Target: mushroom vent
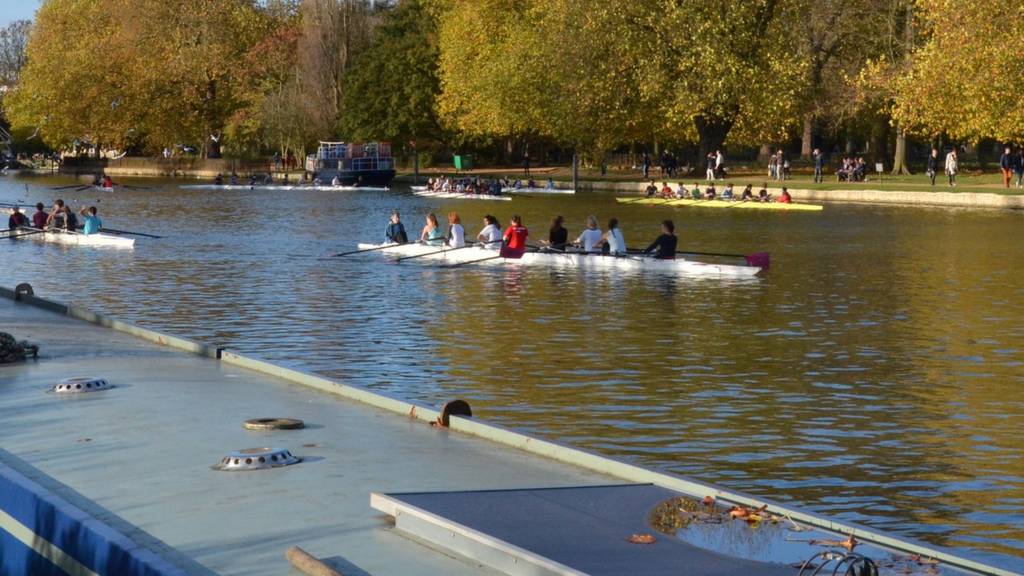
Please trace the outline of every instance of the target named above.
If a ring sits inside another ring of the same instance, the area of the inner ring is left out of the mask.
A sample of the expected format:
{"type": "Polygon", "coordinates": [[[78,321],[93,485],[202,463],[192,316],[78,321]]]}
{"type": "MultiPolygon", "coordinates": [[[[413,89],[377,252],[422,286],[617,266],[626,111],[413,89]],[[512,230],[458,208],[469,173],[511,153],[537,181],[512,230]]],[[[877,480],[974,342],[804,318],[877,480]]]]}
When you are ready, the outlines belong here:
{"type": "Polygon", "coordinates": [[[301,459],[291,454],[289,450],[281,448],[270,448],[264,447],[235,451],[229,453],[213,468],[224,471],[239,471],[258,470],[286,466],[298,463],[301,459]]]}
{"type": "Polygon", "coordinates": [[[112,387],[105,378],[71,378],[63,380],[51,389],[58,394],[79,394],[109,389],[112,387]]]}

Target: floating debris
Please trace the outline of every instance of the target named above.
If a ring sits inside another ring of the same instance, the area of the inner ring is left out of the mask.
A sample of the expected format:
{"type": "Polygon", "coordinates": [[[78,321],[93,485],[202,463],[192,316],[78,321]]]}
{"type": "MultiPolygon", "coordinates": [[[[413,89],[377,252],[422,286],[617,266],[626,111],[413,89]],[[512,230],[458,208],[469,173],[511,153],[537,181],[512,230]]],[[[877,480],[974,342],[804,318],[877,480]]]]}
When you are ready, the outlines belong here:
{"type": "Polygon", "coordinates": [[[264,447],[235,451],[226,455],[213,469],[224,471],[244,471],[259,470],[286,466],[298,463],[301,459],[291,454],[289,450],[281,448],[270,448],[264,447]]]}

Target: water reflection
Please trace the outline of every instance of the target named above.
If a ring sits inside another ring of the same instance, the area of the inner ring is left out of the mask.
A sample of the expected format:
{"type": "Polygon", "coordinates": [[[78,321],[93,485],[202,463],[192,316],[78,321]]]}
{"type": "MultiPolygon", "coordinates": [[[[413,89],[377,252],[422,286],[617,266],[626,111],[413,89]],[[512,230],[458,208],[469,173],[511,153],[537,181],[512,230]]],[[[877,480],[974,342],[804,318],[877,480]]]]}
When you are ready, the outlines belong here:
{"type": "MultiPolygon", "coordinates": [[[[436,200],[393,193],[183,191],[167,184],[147,191],[119,192],[100,198],[101,215],[111,227],[166,235],[162,241],[140,240],[134,252],[98,251],[21,241],[0,243],[4,285],[30,281],[39,292],[175,333],[223,345],[405,397],[436,403],[458,396],[472,400],[476,414],[576,445],[783,500],[798,502],[822,512],[960,548],[1019,570],[1024,556],[1024,468],[1020,438],[1024,436],[1024,370],[1020,352],[1024,329],[1024,278],[1010,266],[1024,260],[1020,213],[831,206],[821,214],[784,214],[617,205],[610,195],[517,199],[511,203],[436,200]],[[471,235],[484,214],[495,210],[504,222],[514,209],[539,238],[551,214],[563,214],[576,235],[586,214],[619,218],[626,238],[637,247],[654,238],[661,218],[672,217],[688,249],[740,253],[771,250],[774,267],[763,277],[741,282],[555,268],[469,266],[452,268],[414,260],[398,265],[379,252],[339,259],[326,256],[379,238],[389,210],[397,208],[416,225],[424,212],[458,209],[471,235]]],[[[0,199],[52,200],[54,179],[0,180],[0,199]]]]}

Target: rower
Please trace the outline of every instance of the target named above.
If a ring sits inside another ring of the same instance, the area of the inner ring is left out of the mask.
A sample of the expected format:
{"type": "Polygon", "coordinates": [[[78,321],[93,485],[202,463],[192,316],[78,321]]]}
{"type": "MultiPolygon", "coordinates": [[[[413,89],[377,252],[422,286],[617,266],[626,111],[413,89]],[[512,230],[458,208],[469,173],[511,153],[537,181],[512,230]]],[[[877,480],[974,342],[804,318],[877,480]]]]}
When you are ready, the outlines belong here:
{"type": "Polygon", "coordinates": [[[461,224],[461,220],[457,212],[452,211],[448,215],[448,231],[446,240],[446,244],[453,248],[461,248],[465,247],[465,232],[464,228],[461,224]]]}
{"type": "Polygon", "coordinates": [[[8,222],[8,228],[11,232],[19,228],[28,226],[29,222],[28,218],[20,211],[20,207],[18,205],[14,205],[8,222]]]}
{"type": "Polygon", "coordinates": [[[338,187],[342,184],[341,183],[339,176],[337,174],[332,178],[331,182],[331,186],[334,187],[338,187]]]}
{"type": "Polygon", "coordinates": [[[586,228],[576,240],[573,244],[583,247],[583,252],[588,253],[594,252],[604,236],[598,226],[597,219],[592,215],[587,217],[586,224],[586,228]]]}
{"type": "Polygon", "coordinates": [[[670,187],[667,182],[663,182],[661,193],[661,197],[668,199],[673,197],[674,195],[670,187]]]}
{"type": "Polygon", "coordinates": [[[787,204],[792,204],[792,198],[788,191],[787,187],[783,187],[779,199],[775,202],[787,204]]]}
{"type": "Polygon", "coordinates": [[[705,192],[705,198],[708,200],[715,200],[716,196],[716,190],[714,184],[710,183],[707,188],[705,192]]]}
{"type": "Polygon", "coordinates": [[[102,222],[97,215],[97,209],[94,205],[87,208],[83,207],[80,212],[84,219],[82,230],[82,233],[86,235],[97,234],[102,226],[102,222]]]}
{"type": "Polygon", "coordinates": [[[224,184],[224,179],[221,173],[218,173],[214,179],[214,185],[215,185],[219,186],[224,184]]]}
{"type": "Polygon", "coordinates": [[[651,197],[655,196],[657,192],[657,187],[652,179],[645,189],[645,193],[646,197],[651,197]]]}
{"type": "Polygon", "coordinates": [[[748,201],[753,199],[752,185],[748,183],[745,187],[741,196],[741,201],[748,201]]]}
{"type": "Polygon", "coordinates": [[[441,245],[444,241],[444,234],[440,229],[436,215],[433,213],[428,213],[425,218],[425,224],[422,230],[420,238],[420,242],[432,245],[441,245]]]}
{"type": "Polygon", "coordinates": [[[732,183],[728,183],[723,191],[722,195],[722,199],[730,201],[734,199],[733,187],[732,183]]]}
{"type": "Polygon", "coordinates": [[[92,184],[95,187],[100,187],[102,186],[102,182],[101,175],[99,174],[94,174],[94,178],[92,184]]]}
{"type": "Polygon", "coordinates": [[[391,213],[389,225],[386,229],[386,242],[396,244],[404,244],[408,242],[408,238],[404,226],[401,222],[399,212],[396,210],[391,213]]]}
{"type": "Polygon", "coordinates": [[[547,240],[542,242],[544,245],[556,250],[564,251],[568,241],[568,230],[563,226],[564,220],[561,215],[554,217],[551,221],[551,225],[549,231],[549,236],[547,240]]]}
{"type": "Polygon", "coordinates": [[[625,255],[627,252],[624,236],[618,226],[618,222],[617,218],[611,218],[608,223],[608,230],[602,235],[600,241],[596,244],[602,247],[606,245],[608,248],[608,253],[612,255],[625,255]]]}
{"type": "Polygon", "coordinates": [[[108,175],[104,175],[102,182],[102,187],[107,188],[113,188],[114,184],[110,176],[108,175]]]}
{"type": "Polygon", "coordinates": [[[236,173],[232,172],[230,176],[230,182],[231,186],[238,185],[238,176],[236,173]]]}
{"type": "Polygon", "coordinates": [[[555,189],[555,185],[552,178],[550,176],[547,181],[546,188],[548,190],[553,190],[555,189]]]}
{"type": "Polygon", "coordinates": [[[511,217],[511,224],[505,232],[502,238],[504,244],[501,251],[502,256],[515,258],[519,258],[525,253],[527,245],[528,229],[522,225],[521,217],[518,214],[511,217]]]}
{"type": "Polygon", "coordinates": [[[36,211],[32,217],[32,227],[40,230],[45,228],[49,219],[49,215],[45,210],[44,204],[40,202],[35,205],[36,211]]]}
{"type": "Polygon", "coordinates": [[[57,199],[49,215],[46,223],[46,227],[49,228],[59,229],[66,228],[67,220],[66,215],[67,209],[62,199],[57,199]]]}
{"type": "Polygon", "coordinates": [[[770,202],[771,196],[768,192],[766,183],[764,183],[758,194],[758,202],[770,202]]]}
{"type": "Polygon", "coordinates": [[[675,195],[676,199],[682,199],[686,197],[687,193],[686,189],[682,183],[678,183],[675,195]]]}
{"type": "Polygon", "coordinates": [[[692,190],[691,191],[691,198],[695,200],[700,200],[704,198],[699,188],[699,184],[695,182],[692,190]]]}
{"type": "Polygon", "coordinates": [[[483,244],[485,248],[495,250],[499,249],[502,237],[499,223],[495,217],[489,214],[484,216],[484,227],[476,238],[483,244]]]}
{"type": "Polygon", "coordinates": [[[675,259],[678,240],[674,233],[674,223],[670,220],[663,220],[661,227],[661,235],[647,248],[642,252],[646,255],[656,248],[657,250],[654,256],[656,259],[671,260],[675,259]]]}

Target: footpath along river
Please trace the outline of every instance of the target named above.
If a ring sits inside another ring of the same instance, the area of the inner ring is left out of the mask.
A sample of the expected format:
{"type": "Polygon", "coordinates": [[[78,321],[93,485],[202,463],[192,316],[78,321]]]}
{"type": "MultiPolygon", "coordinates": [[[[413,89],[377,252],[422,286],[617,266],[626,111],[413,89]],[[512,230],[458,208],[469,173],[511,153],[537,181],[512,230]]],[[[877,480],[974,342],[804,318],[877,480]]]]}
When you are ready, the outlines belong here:
{"type": "Polygon", "coordinates": [[[181,181],[133,181],[150,189],[109,193],[52,191],[67,178],[0,178],[0,202],[72,200],[74,205],[97,204],[107,227],[165,235],[161,240],[140,239],[134,250],[86,249],[24,241],[0,241],[1,285],[30,282],[37,292],[161,330],[221,345],[433,405],[455,397],[468,398],[478,416],[549,438],[776,499],[964,551],[971,556],[1024,572],[1024,273],[1024,214],[1017,212],[832,205],[817,214],[616,205],[611,194],[520,198],[507,202],[425,199],[399,188],[389,192],[203,191],[177,189],[181,181]],[[521,214],[534,239],[545,236],[549,217],[561,213],[575,236],[588,214],[619,218],[628,244],[639,247],[655,237],[660,219],[673,218],[685,249],[724,252],[771,251],[773,267],[765,276],[743,281],[536,268],[466,267],[447,269],[416,260],[396,265],[379,252],[344,258],[318,258],[381,238],[388,211],[399,208],[410,232],[419,232],[425,212],[458,210],[473,235],[486,212],[507,223],[513,213],[521,214]]]}

